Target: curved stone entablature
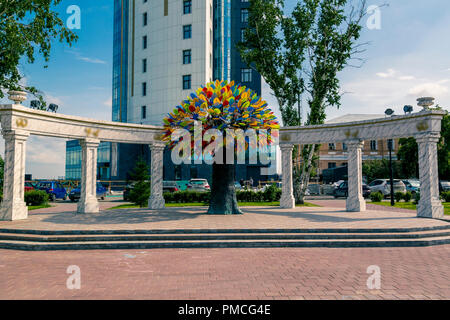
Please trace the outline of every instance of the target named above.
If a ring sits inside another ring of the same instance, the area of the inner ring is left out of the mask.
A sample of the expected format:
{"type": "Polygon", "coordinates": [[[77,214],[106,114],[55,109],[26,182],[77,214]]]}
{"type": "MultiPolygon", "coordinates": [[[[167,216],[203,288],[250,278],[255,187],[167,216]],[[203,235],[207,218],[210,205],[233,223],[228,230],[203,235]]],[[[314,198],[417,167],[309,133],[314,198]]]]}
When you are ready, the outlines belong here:
{"type": "Polygon", "coordinates": [[[431,132],[440,133],[441,127],[441,120],[446,111],[438,110],[425,110],[420,112],[408,115],[400,116],[392,116],[384,118],[354,122],[329,124],[297,127],[284,127],[280,129],[280,144],[318,144],[332,142],[345,142],[351,140],[372,140],[393,139],[397,138],[410,137],[426,132],[433,133],[431,132]]]}
{"type": "Polygon", "coordinates": [[[163,127],[98,120],[43,111],[30,109],[21,105],[13,105],[0,105],[0,114],[2,130],[22,130],[34,135],[57,137],[71,139],[81,139],[92,138],[104,141],[123,143],[144,144],[150,144],[154,142],[160,142],[160,137],[163,132],[163,127]]]}
{"type": "MultiPolygon", "coordinates": [[[[100,141],[149,145],[151,149],[152,163],[151,195],[148,206],[152,209],[164,208],[163,187],[163,152],[165,145],[161,140],[164,127],[97,120],[30,109],[18,104],[0,105],[0,118],[2,129],[2,134],[5,139],[5,161],[4,196],[0,211],[0,220],[15,220],[27,218],[28,212],[24,199],[24,188],[26,141],[30,135],[46,136],[80,140],[82,151],[82,165],[81,196],[78,206],[78,213],[94,213],[99,211],[96,195],[97,149],[100,141]]],[[[363,121],[299,127],[285,127],[280,129],[280,146],[283,162],[283,186],[280,204],[283,208],[295,208],[292,181],[292,149],[294,144],[317,144],[335,142],[346,142],[348,146],[348,194],[346,206],[347,211],[361,212],[365,210],[365,202],[362,196],[362,140],[391,139],[415,136],[419,146],[419,170],[421,186],[421,197],[418,207],[418,217],[441,218],[443,214],[443,207],[439,199],[437,156],[437,143],[440,137],[441,121],[446,111],[425,109],[421,112],[402,116],[395,116],[363,121]]]]}

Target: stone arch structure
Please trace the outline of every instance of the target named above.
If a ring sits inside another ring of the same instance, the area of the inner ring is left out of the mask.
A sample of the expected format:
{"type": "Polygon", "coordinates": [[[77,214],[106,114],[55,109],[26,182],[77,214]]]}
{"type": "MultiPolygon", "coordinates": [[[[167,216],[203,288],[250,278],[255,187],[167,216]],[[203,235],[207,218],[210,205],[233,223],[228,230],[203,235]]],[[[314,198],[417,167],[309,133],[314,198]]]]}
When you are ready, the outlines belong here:
{"type": "MultiPolygon", "coordinates": [[[[82,166],[81,197],[76,210],[80,213],[95,213],[99,211],[96,195],[97,148],[101,141],[149,145],[151,150],[151,196],[149,200],[149,208],[154,209],[164,208],[165,204],[162,191],[163,171],[163,152],[165,144],[161,141],[162,127],[96,120],[30,109],[18,104],[0,105],[2,134],[5,139],[5,162],[4,197],[0,211],[0,220],[10,220],[27,219],[28,210],[24,201],[24,189],[26,142],[30,135],[78,139],[82,148],[82,166]]],[[[419,169],[421,185],[421,197],[417,211],[419,217],[439,218],[443,217],[443,207],[439,200],[437,156],[437,144],[440,134],[442,117],[446,112],[437,110],[426,110],[413,114],[366,121],[299,127],[285,127],[280,129],[280,146],[282,153],[283,181],[281,203],[282,208],[295,208],[292,181],[292,150],[294,144],[317,144],[333,142],[345,142],[348,146],[348,167],[349,173],[347,207],[348,211],[359,212],[365,210],[365,203],[362,194],[362,164],[361,150],[363,140],[415,137],[419,146],[419,169]]]]}
{"type": "Polygon", "coordinates": [[[99,208],[96,193],[97,151],[100,141],[136,144],[146,144],[150,146],[152,153],[152,195],[149,201],[149,207],[153,209],[164,208],[162,181],[163,172],[162,161],[163,152],[165,144],[159,139],[163,131],[162,127],[94,120],[80,117],[57,114],[45,111],[33,110],[17,104],[0,105],[0,111],[2,134],[5,139],[4,197],[0,211],[0,220],[10,220],[27,219],[28,211],[24,199],[24,189],[26,142],[30,135],[36,135],[80,140],[80,144],[82,148],[82,164],[81,197],[76,210],[80,213],[94,213],[99,212],[99,208]]]}
{"type": "Polygon", "coordinates": [[[292,161],[291,161],[293,145],[298,144],[318,144],[334,142],[342,142],[348,144],[348,195],[346,205],[347,211],[358,212],[365,210],[365,203],[362,193],[362,149],[364,140],[373,140],[390,139],[406,137],[416,137],[419,149],[419,172],[421,187],[421,198],[417,207],[417,213],[418,217],[440,218],[444,215],[443,207],[439,199],[437,151],[437,143],[440,137],[441,121],[445,113],[444,111],[424,109],[420,112],[402,116],[394,116],[378,119],[354,122],[298,127],[285,127],[280,129],[280,147],[282,152],[283,186],[281,204],[282,208],[291,208],[295,206],[292,187],[292,161]]]}

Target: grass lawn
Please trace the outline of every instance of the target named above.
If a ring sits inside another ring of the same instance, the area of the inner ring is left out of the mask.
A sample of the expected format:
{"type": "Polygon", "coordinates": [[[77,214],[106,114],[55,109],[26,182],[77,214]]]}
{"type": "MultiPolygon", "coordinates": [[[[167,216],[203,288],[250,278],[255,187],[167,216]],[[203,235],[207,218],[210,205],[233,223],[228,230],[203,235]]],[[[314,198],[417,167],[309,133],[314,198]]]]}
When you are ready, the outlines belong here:
{"type": "Polygon", "coordinates": [[[53,207],[49,204],[44,204],[46,205],[32,206],[28,206],[28,210],[30,211],[39,209],[53,207]]]}
{"type": "MultiPolygon", "coordinates": [[[[416,205],[412,202],[396,202],[394,207],[412,210],[416,210],[416,205]]],[[[444,214],[446,215],[450,215],[450,202],[445,202],[444,204],[443,202],[444,210],[444,214]]],[[[377,205],[387,206],[390,207],[390,201],[384,201],[382,202],[367,202],[369,203],[377,205]]]]}
{"type": "MultiPolygon", "coordinates": [[[[279,206],[279,202],[278,201],[276,202],[239,202],[239,206],[243,207],[258,206],[279,206]]],[[[203,206],[208,206],[208,204],[202,203],[166,203],[165,207],[182,207],[203,206]]],[[[133,204],[122,204],[124,205],[119,205],[108,209],[108,210],[117,209],[122,209],[139,208],[139,207],[133,204]]],[[[295,205],[298,207],[319,207],[321,206],[317,205],[311,203],[305,202],[305,204],[301,205],[295,205]]]]}

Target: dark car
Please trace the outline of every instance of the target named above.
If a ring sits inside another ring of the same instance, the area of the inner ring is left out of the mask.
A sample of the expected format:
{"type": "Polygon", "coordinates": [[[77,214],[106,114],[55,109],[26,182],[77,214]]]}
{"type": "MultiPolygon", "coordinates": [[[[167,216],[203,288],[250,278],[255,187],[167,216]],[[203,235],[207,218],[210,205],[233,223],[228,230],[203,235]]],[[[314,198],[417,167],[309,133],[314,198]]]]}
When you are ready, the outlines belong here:
{"type": "Polygon", "coordinates": [[[177,183],[175,182],[177,181],[163,181],[163,192],[174,192],[179,191],[179,188],[177,183]]]}
{"type": "MultiPolygon", "coordinates": [[[[348,195],[348,183],[347,181],[343,181],[338,187],[334,189],[333,194],[335,198],[342,197],[347,197],[348,195]]],[[[365,184],[362,185],[363,191],[363,196],[364,198],[368,198],[370,194],[370,188],[365,184]]]]}
{"type": "MultiPolygon", "coordinates": [[[[102,200],[104,200],[106,196],[108,190],[100,183],[97,183],[96,194],[98,199],[99,198],[102,200]]],[[[72,202],[78,201],[80,199],[81,195],[81,191],[80,187],[74,189],[70,192],[69,197],[72,202]]]]}
{"type": "Polygon", "coordinates": [[[54,201],[57,199],[61,199],[66,200],[67,198],[67,192],[66,190],[59,182],[55,181],[41,181],[36,185],[35,189],[44,191],[49,195],[49,199],[50,201],[54,201]]]}

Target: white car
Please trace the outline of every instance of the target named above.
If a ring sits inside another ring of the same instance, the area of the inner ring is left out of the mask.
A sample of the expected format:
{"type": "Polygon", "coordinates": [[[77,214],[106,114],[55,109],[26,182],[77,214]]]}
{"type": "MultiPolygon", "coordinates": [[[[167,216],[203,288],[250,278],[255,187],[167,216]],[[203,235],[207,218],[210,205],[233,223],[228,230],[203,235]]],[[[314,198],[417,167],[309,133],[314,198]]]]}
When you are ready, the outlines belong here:
{"type": "MultiPolygon", "coordinates": [[[[376,192],[381,192],[385,197],[390,196],[390,180],[388,179],[377,179],[373,181],[367,186],[370,188],[371,193],[376,192]]],[[[404,183],[400,180],[397,179],[393,180],[394,193],[396,192],[400,192],[405,193],[406,191],[406,187],[404,183]]]]}
{"type": "Polygon", "coordinates": [[[187,190],[190,191],[194,191],[205,192],[210,191],[210,187],[207,180],[206,179],[202,179],[196,178],[198,179],[192,179],[190,180],[188,185],[187,186],[187,190]]]}

